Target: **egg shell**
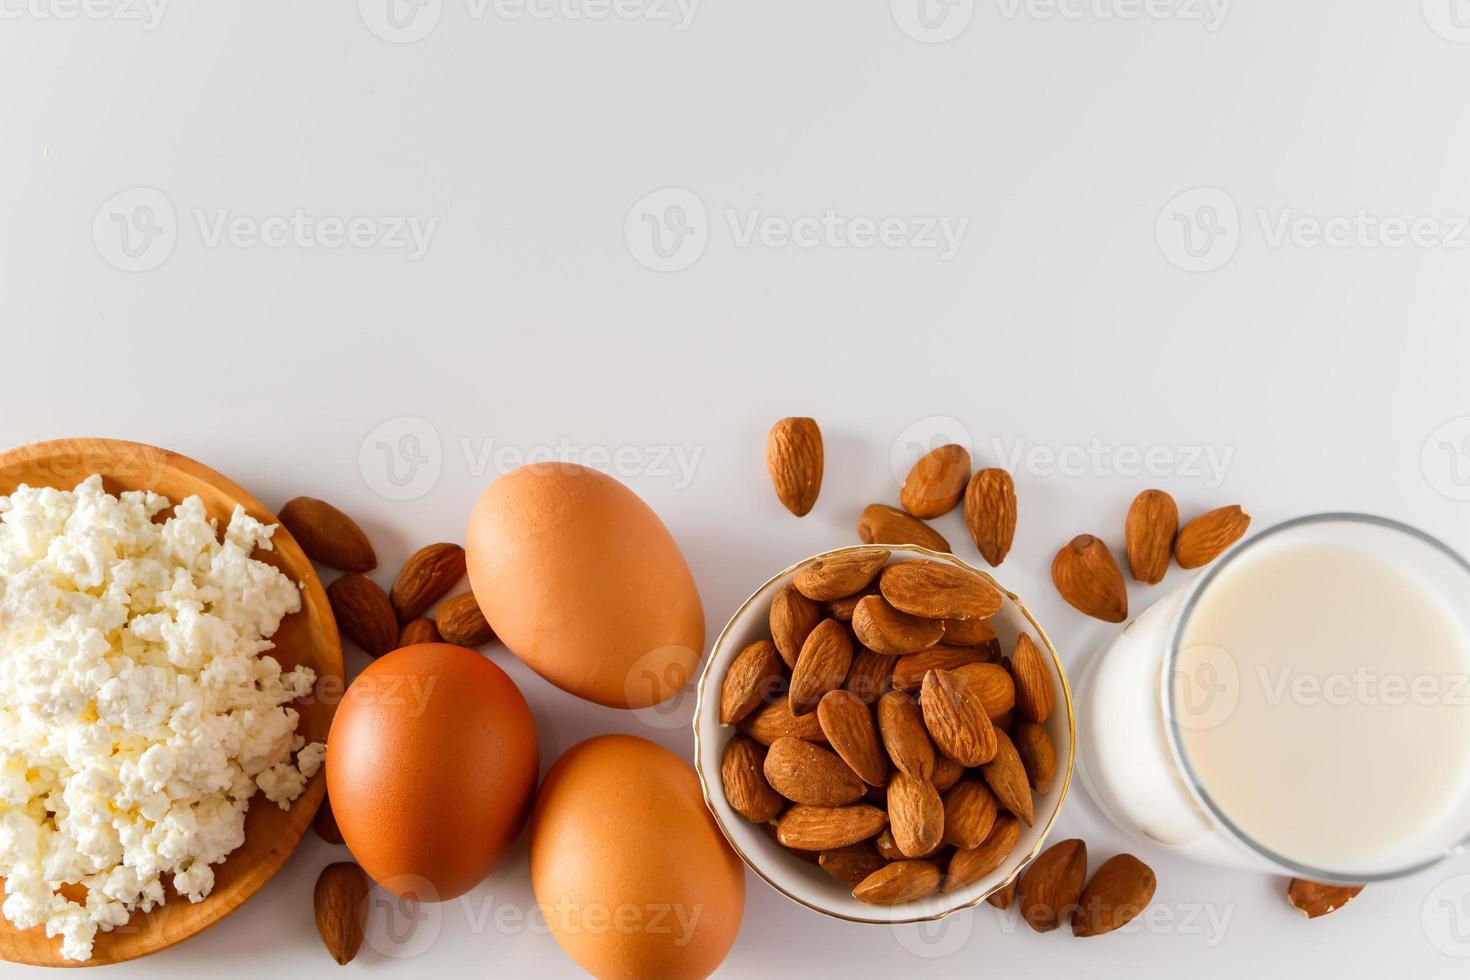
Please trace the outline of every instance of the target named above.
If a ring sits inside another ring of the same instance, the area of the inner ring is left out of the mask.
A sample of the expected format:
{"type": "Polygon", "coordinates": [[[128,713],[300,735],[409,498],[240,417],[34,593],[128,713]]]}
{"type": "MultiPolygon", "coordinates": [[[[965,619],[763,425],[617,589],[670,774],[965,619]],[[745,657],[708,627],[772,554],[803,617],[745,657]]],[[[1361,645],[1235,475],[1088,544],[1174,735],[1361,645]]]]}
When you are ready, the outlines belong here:
{"type": "Polygon", "coordinates": [[[466,538],[468,577],[481,609],[500,640],[526,664],[557,687],[600,705],[638,709],[659,703],[686,687],[704,648],[704,615],[697,587],[678,546],[659,518],[637,495],[610,476],[576,464],[555,462],[527,465],[502,476],[486,490],[471,515],[466,538]]]}
{"type": "Polygon", "coordinates": [[[524,824],[534,796],[538,769],[537,734],[523,694],[505,672],[477,652],[449,644],[415,644],[390,653],[373,662],[347,689],[331,726],[325,763],[329,797],[339,829],[354,858],[376,882],[397,894],[442,901],[461,895],[484,879],[524,824]]]}
{"type": "Polygon", "coordinates": [[[625,734],[592,737],[568,750],[548,772],[538,797],[531,824],[531,868],[533,889],[553,934],[566,952],[587,972],[604,980],[627,978],[703,978],[715,971],[738,935],[746,893],[743,867],[706,808],[696,775],[679,757],[650,741],[625,734]]]}

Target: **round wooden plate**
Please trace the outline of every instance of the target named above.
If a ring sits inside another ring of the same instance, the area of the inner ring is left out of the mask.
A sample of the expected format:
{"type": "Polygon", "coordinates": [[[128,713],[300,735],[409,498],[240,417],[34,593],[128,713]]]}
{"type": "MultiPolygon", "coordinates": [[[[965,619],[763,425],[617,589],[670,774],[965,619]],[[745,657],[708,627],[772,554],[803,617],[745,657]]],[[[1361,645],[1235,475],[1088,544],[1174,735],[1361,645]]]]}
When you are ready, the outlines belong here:
{"type": "MultiPolygon", "coordinates": [[[[207,899],[195,905],[167,888],[168,902],[150,913],[136,912],[125,926],[97,934],[92,959],[81,963],[60,958],[60,938],[46,938],[43,927],[19,931],[0,915],[0,958],[19,963],[49,966],[84,966],[108,964],[147,955],[181,942],[225,917],[255,893],[287,860],[312,820],[325,792],[324,774],[319,772],[287,811],[257,795],[247,813],[244,844],[215,868],[216,884],[207,899]]],[[[269,524],[279,523],[273,513],[228,479],[189,458],[147,445],[106,439],[69,439],[41,443],[0,453],[0,494],[8,494],[22,483],[70,490],[91,474],[100,474],[109,493],[149,488],[176,502],[196,494],[223,530],[237,502],[253,518],[269,524]]],[[[319,695],[310,695],[295,704],[301,716],[298,731],[309,742],[326,740],[336,701],[330,694],[341,691],[344,671],[339,635],[322,586],[309,560],[283,526],[274,533],[272,553],[257,551],[255,557],[278,567],[302,588],[302,610],[285,618],[274,638],[273,655],[286,671],[304,664],[317,672],[319,695]]]]}

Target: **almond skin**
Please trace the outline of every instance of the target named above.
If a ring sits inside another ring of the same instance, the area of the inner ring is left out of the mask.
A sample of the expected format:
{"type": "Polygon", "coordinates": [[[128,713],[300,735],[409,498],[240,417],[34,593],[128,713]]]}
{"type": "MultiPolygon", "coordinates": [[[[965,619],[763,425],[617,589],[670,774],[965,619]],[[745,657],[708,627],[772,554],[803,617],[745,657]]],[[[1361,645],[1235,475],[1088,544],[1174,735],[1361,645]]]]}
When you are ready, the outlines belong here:
{"type": "Polygon", "coordinates": [[[1126,553],[1133,578],[1141,583],[1156,584],[1162,580],[1167,571],[1172,557],[1178,526],[1178,512],[1174,499],[1163,490],[1149,489],[1140,493],[1131,504],[1125,523],[1126,553]]]}
{"type": "Polygon", "coordinates": [[[324,867],[317,880],[314,891],[314,906],[317,929],[330,955],[340,965],[345,965],[354,959],[363,941],[367,899],[371,889],[366,875],[358,865],[352,862],[337,862],[324,867]]]}
{"type": "Polygon", "coordinates": [[[799,805],[792,806],[782,815],[777,824],[777,839],[784,846],[800,850],[817,851],[829,850],[857,843],[874,836],[887,825],[888,819],[884,810],[864,803],[838,807],[826,807],[799,805]]]}
{"type": "Polygon", "coordinates": [[[930,451],[915,464],[905,480],[900,492],[900,504],[913,516],[924,519],[932,519],[949,512],[959,503],[971,474],[971,456],[965,448],[956,444],[947,444],[930,451]]]}
{"type": "Polygon", "coordinates": [[[322,500],[308,497],[297,497],[287,502],[278,513],[279,521],[312,560],[346,572],[366,572],[377,568],[377,559],[370,541],[360,527],[346,514],[322,500]]]}
{"type": "Polygon", "coordinates": [[[835,690],[825,694],[817,708],[817,717],[828,742],[845,763],[868,785],[878,787],[886,784],[889,772],[889,761],[878,734],[872,711],[857,695],[845,690],[835,690]]]}
{"type": "Polygon", "coordinates": [[[1002,865],[1015,848],[1019,841],[1021,829],[1018,820],[1008,815],[998,815],[990,832],[978,847],[957,850],[950,859],[943,888],[947,893],[969,886],[1002,865]]]}
{"type": "Polygon", "coordinates": [[[935,753],[918,704],[908,695],[897,692],[891,692],[880,698],[877,708],[878,725],[881,739],[892,762],[900,770],[917,779],[929,780],[934,773],[935,753]]]}
{"type": "Polygon", "coordinates": [[[904,511],[887,505],[874,503],[865,508],[858,519],[857,528],[859,538],[864,544],[916,545],[934,551],[949,553],[952,549],[946,539],[937,531],[921,520],[904,511]]]}
{"type": "Polygon", "coordinates": [[[1030,784],[1037,793],[1046,794],[1053,785],[1056,771],[1056,757],[1054,744],[1050,736],[1042,725],[1027,720],[1017,725],[1012,740],[1020,757],[1030,784]]]}
{"type": "Polygon", "coordinates": [[[892,674],[892,685],[895,690],[914,693],[920,689],[924,677],[930,669],[958,670],[968,665],[985,663],[985,655],[979,648],[939,645],[918,653],[898,658],[892,674]]]}
{"type": "Polygon", "coordinates": [[[1187,569],[1197,568],[1209,563],[1244,535],[1250,524],[1250,515],[1238,505],[1216,508],[1186,523],[1179,531],[1175,543],[1175,557],[1181,567],[1187,569]]]}
{"type": "Polygon", "coordinates": [[[1005,732],[997,730],[994,734],[997,744],[994,758],[981,767],[984,780],[1001,806],[1030,826],[1034,818],[1034,804],[1031,787],[1023,764],[1013,743],[1005,732]]]}
{"type": "Polygon", "coordinates": [[[746,735],[737,734],[727,742],[722,754],[721,773],[726,799],[737,812],[754,823],[765,823],[775,818],[787,803],[770,785],[764,774],[764,766],[767,755],[767,749],[746,735]]]}
{"type": "Polygon", "coordinates": [[[327,590],[328,599],[341,632],[371,657],[378,657],[393,650],[399,635],[397,619],[387,595],[377,583],[361,573],[347,573],[330,584],[327,590]]]}
{"type": "Polygon", "coordinates": [[[896,905],[924,898],[938,890],[941,878],[938,866],[929,861],[908,860],[894,862],[872,873],[853,889],[853,897],[868,904],[884,906],[896,905]]]}
{"type": "Polygon", "coordinates": [[[436,623],[431,618],[419,617],[404,624],[400,631],[397,644],[398,648],[421,643],[436,643],[443,642],[436,623]]]}
{"type": "Polygon", "coordinates": [[[803,517],[812,510],[820,492],[824,466],[823,439],[816,421],[806,417],[790,417],[778,421],[769,432],[766,449],[767,468],[779,500],[794,516],[803,517]]]}
{"type": "Polygon", "coordinates": [[[878,853],[870,842],[862,843],[821,851],[818,861],[820,867],[835,879],[851,887],[855,887],[870,875],[887,865],[888,861],[878,853]]]}
{"type": "Polygon", "coordinates": [[[736,724],[748,716],[762,703],[772,699],[772,695],[782,680],[782,661],[773,643],[767,640],[759,640],[745,647],[735,658],[727,669],[722,684],[720,707],[720,718],[722,726],[736,724]]]}
{"type": "Polygon", "coordinates": [[[996,734],[979,698],[951,673],[943,670],[931,670],[923,679],[920,704],[925,725],[936,748],[946,756],[966,767],[978,766],[988,762],[995,756],[997,745],[996,734]]]}
{"type": "Polygon", "coordinates": [[[772,640],[788,668],[794,668],[802,646],[812,631],[823,618],[820,604],[801,594],[793,585],[788,585],[779,590],[772,601],[769,617],[772,640]]]}
{"type": "Polygon", "coordinates": [[[879,582],[883,597],[897,609],[918,616],[936,619],[959,619],[988,618],[1000,610],[1002,599],[1000,593],[995,587],[974,573],[945,563],[924,559],[897,562],[884,569],[879,582]]]}
{"type": "Polygon", "coordinates": [[[961,779],[943,795],[944,820],[943,843],[965,849],[978,847],[989,834],[994,825],[998,812],[995,797],[981,781],[973,779],[961,779]]]}
{"type": "Polygon", "coordinates": [[[465,551],[460,545],[449,543],[439,543],[426,546],[410,556],[401,569],[390,590],[390,599],[400,623],[405,623],[421,615],[446,594],[464,577],[466,566],[465,551]]]}
{"type": "Polygon", "coordinates": [[[1292,878],[1288,890],[1288,900],[1291,905],[1310,919],[1325,915],[1340,908],[1359,894],[1363,889],[1363,885],[1349,886],[1337,885],[1315,882],[1303,879],[1292,878]]]}
{"type": "Polygon", "coordinates": [[[967,528],[982,556],[992,566],[999,566],[1004,560],[1012,545],[1017,523],[1017,508],[1014,482],[1007,470],[996,468],[978,470],[969,481],[964,498],[964,515],[967,528]]]}
{"type": "Polygon", "coordinates": [[[485,618],[472,592],[466,592],[444,600],[437,610],[437,624],[440,632],[446,642],[467,647],[475,647],[491,643],[496,637],[485,618]]]}
{"type": "Polygon", "coordinates": [[[1047,720],[1054,708],[1055,691],[1050,671],[1040,650],[1028,634],[1023,632],[1019,635],[1010,662],[1011,673],[1016,686],[1016,708],[1025,720],[1041,723],[1047,720]]]}
{"type": "Polygon", "coordinates": [[[887,805],[890,824],[889,829],[899,850],[905,857],[920,858],[933,853],[942,843],[945,826],[945,812],[942,799],[928,780],[916,778],[900,771],[894,774],[887,787],[887,805]]]}
{"type": "Polygon", "coordinates": [[[1124,853],[1111,857],[1099,867],[1081,894],[1078,907],[1072,918],[1073,935],[1079,937],[1089,937],[1105,934],[1125,925],[1139,914],[1151,901],[1156,888],[1156,878],[1152,869],[1132,855],[1124,853]]]}
{"type": "Polygon", "coordinates": [[[856,606],[851,621],[853,632],[860,643],[878,653],[888,655],[902,655],[915,653],[938,643],[945,631],[944,621],[914,616],[897,610],[880,595],[872,595],[863,598],[856,606]]]}
{"type": "Polygon", "coordinates": [[[842,689],[853,694],[866,704],[873,704],[883,695],[892,689],[895,666],[898,658],[878,654],[865,648],[859,648],[855,655],[842,689]]]}
{"type": "Polygon", "coordinates": [[[1014,707],[1016,698],[1016,686],[1011,674],[1002,665],[987,663],[974,663],[957,667],[951,671],[968,692],[979,699],[988,718],[993,721],[1003,716],[1014,707]]]}
{"type": "Polygon", "coordinates": [[[791,713],[788,699],[783,698],[758,708],[740,724],[741,731],[763,745],[770,746],[776,739],[789,736],[823,744],[826,740],[815,713],[796,716],[791,713]]]}
{"type": "Polygon", "coordinates": [[[768,783],[780,794],[795,803],[814,806],[837,807],[856,802],[864,795],[866,787],[854,771],[833,752],[816,744],[796,738],[787,737],[775,740],[767,751],[763,769],[768,783]]]}
{"type": "Polygon", "coordinates": [[[825,694],[840,687],[847,676],[853,657],[853,646],[846,628],[834,620],[825,620],[812,631],[803,646],[792,674],[788,696],[793,714],[798,716],[812,712],[825,694]]]}
{"type": "Polygon", "coordinates": [[[1087,864],[1086,845],[1081,839],[1068,839],[1053,845],[1041,853],[1026,870],[1021,878],[1017,896],[1022,916],[1034,931],[1043,932],[1054,930],[1073,915],[1082,894],[1087,864]]]}
{"type": "Polygon", "coordinates": [[[864,589],[877,577],[890,555],[889,551],[878,549],[865,549],[824,558],[804,566],[794,574],[792,584],[802,595],[817,601],[835,600],[856,594],[864,589]]]}
{"type": "Polygon", "coordinates": [[[1127,619],[1127,593],[1122,574],[1106,545],[1100,539],[1088,534],[1083,534],[1076,537],[1059,551],[1053,560],[1052,575],[1055,586],[1066,601],[1081,612],[1107,622],[1120,623],[1127,619]]]}

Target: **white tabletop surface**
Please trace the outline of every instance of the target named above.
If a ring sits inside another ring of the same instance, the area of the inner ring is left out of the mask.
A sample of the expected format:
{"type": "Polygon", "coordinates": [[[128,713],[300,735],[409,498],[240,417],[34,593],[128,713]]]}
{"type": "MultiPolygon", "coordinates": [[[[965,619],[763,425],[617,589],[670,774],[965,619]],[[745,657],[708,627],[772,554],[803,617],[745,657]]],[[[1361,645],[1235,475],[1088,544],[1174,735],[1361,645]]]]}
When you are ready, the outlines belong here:
{"type": "MultiPolygon", "coordinates": [[[[1051,554],[1073,534],[1090,530],[1119,547],[1126,502],[1148,484],[1168,488],[1188,513],[1240,501],[1264,524],[1312,510],[1352,508],[1399,516],[1470,550],[1470,229],[1469,11],[1449,0],[1378,5],[1161,0],[902,0],[879,2],[472,0],[170,4],[165,0],[5,0],[0,5],[0,331],[0,444],[91,434],[163,444],[223,470],[273,506],[301,492],[330,499],[362,520],[383,556],[382,582],[418,544],[461,537],[469,506],[496,473],[539,451],[611,466],[660,513],[683,547],[702,590],[711,637],[751,589],[789,561],[850,541],[860,507],[897,496],[893,469],[937,433],[968,437],[980,462],[1016,470],[1022,520],[1001,580],[1028,599],[1073,669],[1117,630],[1066,608],[1048,581],[1051,554]],[[767,426],[784,414],[816,415],[827,435],[828,475],[815,513],[797,521],[777,506],[762,466],[767,426]]],[[[985,906],[931,932],[840,924],[793,905],[750,875],[744,923],[721,976],[1019,976],[1462,975],[1470,948],[1468,860],[1366,892],[1344,911],[1309,924],[1284,904],[1284,881],[1185,864],[1112,830],[1075,786],[1057,832],[1086,837],[1095,859],[1128,847],[1157,867],[1160,885],[1149,923],[1097,940],[1034,934],[985,906]]],[[[379,924],[353,970],[378,976],[574,976],[576,968],[533,918],[524,838],[483,886],[396,944],[379,924]]],[[[116,977],[340,975],[314,935],[310,894],[318,868],[344,854],[310,836],[275,880],[222,925],[167,953],[111,970],[116,977]]],[[[689,695],[667,728],[575,700],[492,648],[532,702],[546,766],[575,741],[600,732],[635,732],[689,755],[689,695]]],[[[957,513],[938,525],[972,559],[957,513]]],[[[1133,586],[1135,610],[1163,591],[1133,586]]]]}

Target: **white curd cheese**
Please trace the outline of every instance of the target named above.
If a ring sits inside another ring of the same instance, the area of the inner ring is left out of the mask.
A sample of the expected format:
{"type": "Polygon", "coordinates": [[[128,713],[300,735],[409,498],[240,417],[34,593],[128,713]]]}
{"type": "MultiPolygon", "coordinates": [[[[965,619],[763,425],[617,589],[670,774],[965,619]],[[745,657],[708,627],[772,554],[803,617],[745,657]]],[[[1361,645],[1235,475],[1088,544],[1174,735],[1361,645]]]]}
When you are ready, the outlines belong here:
{"type": "Polygon", "coordinates": [[[5,877],[4,917],[20,929],[44,925],[48,936],[61,936],[63,958],[88,960],[96,932],[125,924],[134,909],[149,911],[165,900],[164,881],[196,903],[214,887],[213,867],[243,843],[245,813],[256,790],[286,809],[322,765],[323,746],[297,737],[298,713],[286,704],[310,692],[316,677],[307,667],[285,672],[267,652],[282,619],[301,607],[298,588],[274,566],[250,558],[255,547],[270,551],[273,530],[236,508],[222,541],[198,497],[185,498],[163,524],[153,520],[171,501],[150,491],[108,495],[95,475],[70,492],[23,486],[0,502],[0,876],[5,877]],[[86,886],[84,905],[57,893],[62,883],[86,886]]]}

